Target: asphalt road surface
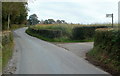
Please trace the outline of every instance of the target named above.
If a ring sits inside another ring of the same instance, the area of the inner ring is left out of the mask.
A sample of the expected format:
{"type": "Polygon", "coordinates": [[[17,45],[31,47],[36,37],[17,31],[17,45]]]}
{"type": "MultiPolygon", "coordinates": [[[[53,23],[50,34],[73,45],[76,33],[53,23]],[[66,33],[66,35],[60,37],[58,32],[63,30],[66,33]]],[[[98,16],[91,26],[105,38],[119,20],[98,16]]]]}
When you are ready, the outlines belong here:
{"type": "Polygon", "coordinates": [[[64,48],[78,56],[85,59],[86,57],[86,53],[92,49],[93,48],[93,44],[95,43],[91,42],[83,42],[81,43],[54,43],[58,46],[64,48]]]}
{"type": "Polygon", "coordinates": [[[25,33],[25,30],[28,28],[22,28],[15,31],[14,32],[16,50],[19,52],[18,58],[18,62],[17,67],[16,74],[109,74],[99,69],[91,64],[86,62],[84,59],[79,57],[73,53],[68,51],[63,48],[59,47],[55,45],[44,41],[30,36],[25,33]]]}

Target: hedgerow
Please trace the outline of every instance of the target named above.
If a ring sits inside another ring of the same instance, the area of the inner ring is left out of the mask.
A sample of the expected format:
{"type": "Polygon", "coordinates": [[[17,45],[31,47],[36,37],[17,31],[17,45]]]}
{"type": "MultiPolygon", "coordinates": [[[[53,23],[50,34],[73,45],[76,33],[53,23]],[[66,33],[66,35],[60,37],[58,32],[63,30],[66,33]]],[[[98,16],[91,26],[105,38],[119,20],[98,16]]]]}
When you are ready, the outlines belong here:
{"type": "Polygon", "coordinates": [[[115,74],[115,76],[119,76],[120,74],[120,31],[111,29],[100,29],[96,30],[94,41],[94,47],[87,55],[88,57],[92,57],[90,60],[92,59],[93,61],[95,60],[99,62],[100,63],[98,64],[103,66],[104,65],[105,70],[113,74],[115,74]]]}
{"type": "Polygon", "coordinates": [[[112,59],[119,61],[120,59],[120,31],[110,30],[103,31],[97,30],[95,35],[94,42],[94,47],[97,47],[98,46],[102,49],[104,50],[99,50],[104,53],[104,52],[112,59]]]}
{"type": "Polygon", "coordinates": [[[95,30],[98,28],[109,28],[106,26],[81,26],[83,27],[79,26],[81,27],[75,27],[73,30],[72,34],[72,38],[76,40],[80,40],[83,39],[81,40],[86,39],[90,39],[94,38],[95,30]]]}
{"type": "Polygon", "coordinates": [[[29,28],[30,31],[34,33],[38,34],[44,37],[51,38],[57,38],[62,36],[62,31],[58,30],[46,29],[39,29],[29,28]]]}

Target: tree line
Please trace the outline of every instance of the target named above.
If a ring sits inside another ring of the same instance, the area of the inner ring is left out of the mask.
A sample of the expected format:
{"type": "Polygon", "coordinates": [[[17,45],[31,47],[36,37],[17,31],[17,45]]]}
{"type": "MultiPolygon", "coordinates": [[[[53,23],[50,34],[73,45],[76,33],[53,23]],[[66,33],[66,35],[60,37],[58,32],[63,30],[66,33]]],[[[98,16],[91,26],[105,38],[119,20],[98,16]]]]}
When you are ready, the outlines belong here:
{"type": "Polygon", "coordinates": [[[68,23],[64,20],[56,20],[56,21],[53,19],[48,19],[39,21],[41,20],[38,20],[38,18],[36,14],[32,14],[31,16],[30,14],[28,21],[28,25],[32,25],[41,24],[61,24],[62,23],[66,24],[68,23]]]}
{"type": "Polygon", "coordinates": [[[3,30],[10,29],[13,24],[21,25],[22,24],[26,24],[27,22],[28,10],[27,6],[27,2],[2,2],[2,28],[3,30]]]}
{"type": "Polygon", "coordinates": [[[55,23],[59,24],[64,23],[68,23],[64,21],[66,20],[56,20],[56,21],[53,19],[48,19],[39,21],[41,20],[38,20],[38,18],[36,14],[33,14],[29,16],[29,19],[27,19],[28,13],[29,9],[28,11],[27,4],[28,6],[27,2],[2,2],[2,30],[8,30],[15,26],[14,24],[15,24],[19,26],[23,24],[31,25],[42,24],[57,24],[55,23]]]}

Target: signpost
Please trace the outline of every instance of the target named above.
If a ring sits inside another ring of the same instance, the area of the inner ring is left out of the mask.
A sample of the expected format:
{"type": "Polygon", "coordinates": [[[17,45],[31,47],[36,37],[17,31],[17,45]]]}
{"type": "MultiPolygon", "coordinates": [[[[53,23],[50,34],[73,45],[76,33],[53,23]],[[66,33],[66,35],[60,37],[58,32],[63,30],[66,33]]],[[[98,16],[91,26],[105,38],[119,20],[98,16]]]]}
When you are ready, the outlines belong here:
{"type": "Polygon", "coordinates": [[[113,13],[111,14],[106,14],[107,19],[108,18],[112,18],[112,29],[113,27],[113,13]]]}
{"type": "Polygon", "coordinates": [[[120,31],[120,0],[118,3],[118,28],[120,31]]]}

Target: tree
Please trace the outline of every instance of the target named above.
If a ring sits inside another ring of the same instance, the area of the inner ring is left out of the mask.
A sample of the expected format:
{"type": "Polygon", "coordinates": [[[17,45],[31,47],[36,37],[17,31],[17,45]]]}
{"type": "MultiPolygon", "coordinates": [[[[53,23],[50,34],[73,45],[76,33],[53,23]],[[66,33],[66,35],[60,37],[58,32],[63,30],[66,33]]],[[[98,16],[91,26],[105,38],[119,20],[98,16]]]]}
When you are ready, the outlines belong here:
{"type": "Polygon", "coordinates": [[[42,20],[41,19],[40,24],[44,24],[44,20],[42,20]]]}
{"type": "Polygon", "coordinates": [[[68,23],[64,21],[66,20],[59,20],[55,21],[54,19],[48,19],[44,21],[42,20],[39,22],[42,24],[53,24],[58,23],[59,24],[64,23],[64,24],[68,23]]]}
{"type": "Polygon", "coordinates": [[[67,22],[64,21],[66,20],[61,20],[62,23],[66,24],[67,22]]]}
{"type": "Polygon", "coordinates": [[[30,25],[35,25],[39,23],[40,21],[39,22],[38,18],[36,14],[32,14],[31,16],[30,14],[28,21],[30,25]]]}
{"type": "Polygon", "coordinates": [[[45,19],[44,24],[49,24],[49,22],[50,21],[46,20],[45,19]]]}
{"type": "Polygon", "coordinates": [[[2,24],[3,24],[2,28],[5,29],[6,29],[6,26],[8,30],[10,28],[12,24],[21,24],[26,21],[27,17],[27,12],[28,10],[26,5],[28,4],[25,2],[2,2],[2,24]]]}
{"type": "Polygon", "coordinates": [[[57,20],[56,22],[60,24],[61,22],[62,24],[61,20],[57,20]]]}
{"type": "Polygon", "coordinates": [[[54,24],[56,22],[52,19],[48,19],[48,24],[54,24]]]}

